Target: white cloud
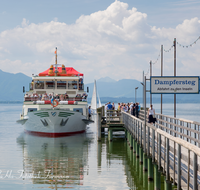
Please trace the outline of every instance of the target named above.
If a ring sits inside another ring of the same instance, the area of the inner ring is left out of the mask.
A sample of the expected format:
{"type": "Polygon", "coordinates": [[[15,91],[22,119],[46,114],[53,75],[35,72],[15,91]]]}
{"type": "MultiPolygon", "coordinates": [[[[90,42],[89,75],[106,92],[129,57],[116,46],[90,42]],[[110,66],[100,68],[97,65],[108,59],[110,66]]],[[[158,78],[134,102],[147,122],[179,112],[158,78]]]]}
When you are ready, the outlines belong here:
{"type": "Polygon", "coordinates": [[[23,26],[21,27],[27,27],[29,23],[29,21],[27,21],[24,17],[21,25],[23,26]]]}
{"type": "MultiPolygon", "coordinates": [[[[22,72],[30,76],[32,73],[36,74],[45,70],[54,62],[54,49],[58,46],[58,62],[67,66],[72,66],[79,71],[84,73],[86,82],[92,82],[94,78],[97,79],[102,77],[109,76],[114,79],[131,78],[142,80],[142,72],[148,70],[150,60],[155,61],[159,53],[161,44],[163,44],[165,49],[169,49],[173,43],[173,39],[176,37],[178,42],[187,45],[193,42],[199,36],[200,26],[200,20],[196,18],[185,20],[175,28],[158,28],[155,26],[149,26],[147,20],[147,15],[138,11],[134,7],[130,9],[127,4],[119,1],[115,1],[105,10],[96,12],[90,15],[83,15],[77,19],[74,24],[69,25],[57,21],[57,18],[50,22],[46,22],[37,24],[31,23],[24,18],[21,25],[22,27],[17,26],[11,30],[7,30],[0,33],[0,68],[4,71],[16,73],[17,72],[22,72]]],[[[200,47],[200,40],[195,46],[185,49],[177,47],[177,74],[182,75],[198,75],[199,65],[200,59],[198,55],[200,47]]],[[[173,75],[173,51],[164,54],[164,75],[173,75]]],[[[153,67],[153,75],[160,75],[160,60],[153,67]]]]}

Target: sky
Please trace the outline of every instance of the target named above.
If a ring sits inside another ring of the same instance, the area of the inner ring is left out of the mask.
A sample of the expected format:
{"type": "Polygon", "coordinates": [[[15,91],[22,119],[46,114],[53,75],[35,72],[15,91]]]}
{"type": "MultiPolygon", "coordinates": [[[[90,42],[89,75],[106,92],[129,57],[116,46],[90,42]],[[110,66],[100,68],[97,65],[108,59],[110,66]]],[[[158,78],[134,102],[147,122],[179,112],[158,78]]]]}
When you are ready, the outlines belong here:
{"type": "Polygon", "coordinates": [[[176,53],[176,76],[199,76],[200,66],[200,0],[170,0],[166,1],[160,0],[144,0],[142,1],[132,0],[41,0],[28,1],[26,0],[9,0],[1,2],[0,11],[0,69],[5,72],[14,73],[23,73],[29,76],[36,75],[48,69],[50,65],[55,63],[55,47],[58,47],[58,64],[63,64],[67,67],[73,67],[78,71],[84,74],[84,79],[87,84],[103,77],[109,77],[116,80],[125,79],[134,79],[142,81],[143,71],[148,78],[149,74],[150,61],[152,61],[152,75],[156,76],[160,76],[161,72],[161,44],[164,48],[163,57],[164,64],[163,71],[163,76],[172,76],[174,73],[174,53],[173,42],[175,37],[177,42],[176,53]]]}

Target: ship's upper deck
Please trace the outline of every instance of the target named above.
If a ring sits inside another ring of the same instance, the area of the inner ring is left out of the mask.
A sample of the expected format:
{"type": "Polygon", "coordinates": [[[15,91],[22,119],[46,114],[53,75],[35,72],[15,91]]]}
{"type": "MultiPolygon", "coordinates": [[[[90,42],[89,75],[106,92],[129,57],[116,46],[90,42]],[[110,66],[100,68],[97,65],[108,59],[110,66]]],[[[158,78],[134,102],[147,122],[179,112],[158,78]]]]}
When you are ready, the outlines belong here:
{"type": "Polygon", "coordinates": [[[87,97],[86,93],[84,91],[84,84],[83,80],[84,80],[83,74],[75,70],[74,68],[70,67],[65,67],[63,64],[61,68],[61,66],[56,64],[57,65],[51,65],[51,67],[38,75],[32,76],[32,81],[30,85],[30,89],[27,93],[26,91],[25,100],[29,98],[31,98],[43,96],[57,96],[55,95],[71,98],[76,98],[87,97]]]}

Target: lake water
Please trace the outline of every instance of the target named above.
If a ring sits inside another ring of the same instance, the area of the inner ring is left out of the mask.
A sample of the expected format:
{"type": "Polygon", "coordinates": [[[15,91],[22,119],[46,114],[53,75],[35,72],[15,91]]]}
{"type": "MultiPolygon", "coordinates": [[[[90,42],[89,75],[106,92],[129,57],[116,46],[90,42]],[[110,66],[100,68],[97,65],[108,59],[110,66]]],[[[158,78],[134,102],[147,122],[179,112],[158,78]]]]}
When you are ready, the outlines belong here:
{"type": "MultiPolygon", "coordinates": [[[[22,104],[0,104],[0,189],[5,190],[9,190],[13,189],[17,190],[42,189],[64,189],[68,188],[75,189],[83,189],[87,190],[94,189],[120,190],[125,189],[153,189],[153,184],[147,182],[147,174],[143,172],[142,168],[132,154],[124,138],[123,134],[119,132],[115,134],[113,142],[109,144],[107,134],[102,138],[102,142],[97,142],[96,137],[96,123],[92,124],[87,127],[87,132],[83,134],[68,137],[58,138],[48,138],[25,135],[23,132],[23,126],[16,123],[20,116],[22,108],[22,104]],[[146,179],[144,183],[144,178],[146,179]]],[[[177,117],[200,122],[199,114],[200,108],[200,104],[177,104],[177,117]]],[[[163,114],[173,116],[173,104],[163,104],[163,114]]],[[[159,113],[160,105],[154,104],[157,113],[159,113]]]]}

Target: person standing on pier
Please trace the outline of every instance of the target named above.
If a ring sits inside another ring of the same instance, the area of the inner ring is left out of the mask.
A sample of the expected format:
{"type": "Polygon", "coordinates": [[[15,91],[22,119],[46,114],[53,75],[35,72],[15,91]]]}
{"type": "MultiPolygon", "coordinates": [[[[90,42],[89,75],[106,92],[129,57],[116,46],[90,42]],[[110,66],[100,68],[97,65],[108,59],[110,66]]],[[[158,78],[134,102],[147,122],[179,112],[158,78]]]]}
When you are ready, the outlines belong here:
{"type": "Polygon", "coordinates": [[[88,111],[88,117],[90,121],[91,115],[91,106],[89,106],[88,111]]]}
{"type": "Polygon", "coordinates": [[[135,116],[135,103],[134,103],[131,110],[131,115],[135,116]]]}
{"type": "Polygon", "coordinates": [[[120,103],[118,103],[117,112],[117,116],[119,116],[121,111],[121,107],[120,103]]]}
{"type": "Polygon", "coordinates": [[[138,109],[139,111],[138,103],[136,103],[135,108],[135,114],[138,119],[138,109]]]}
{"type": "Polygon", "coordinates": [[[150,105],[150,107],[148,111],[148,115],[149,121],[148,122],[152,124],[153,123],[155,123],[155,117],[154,119],[155,112],[155,108],[154,110],[153,105],[150,105]]]}

